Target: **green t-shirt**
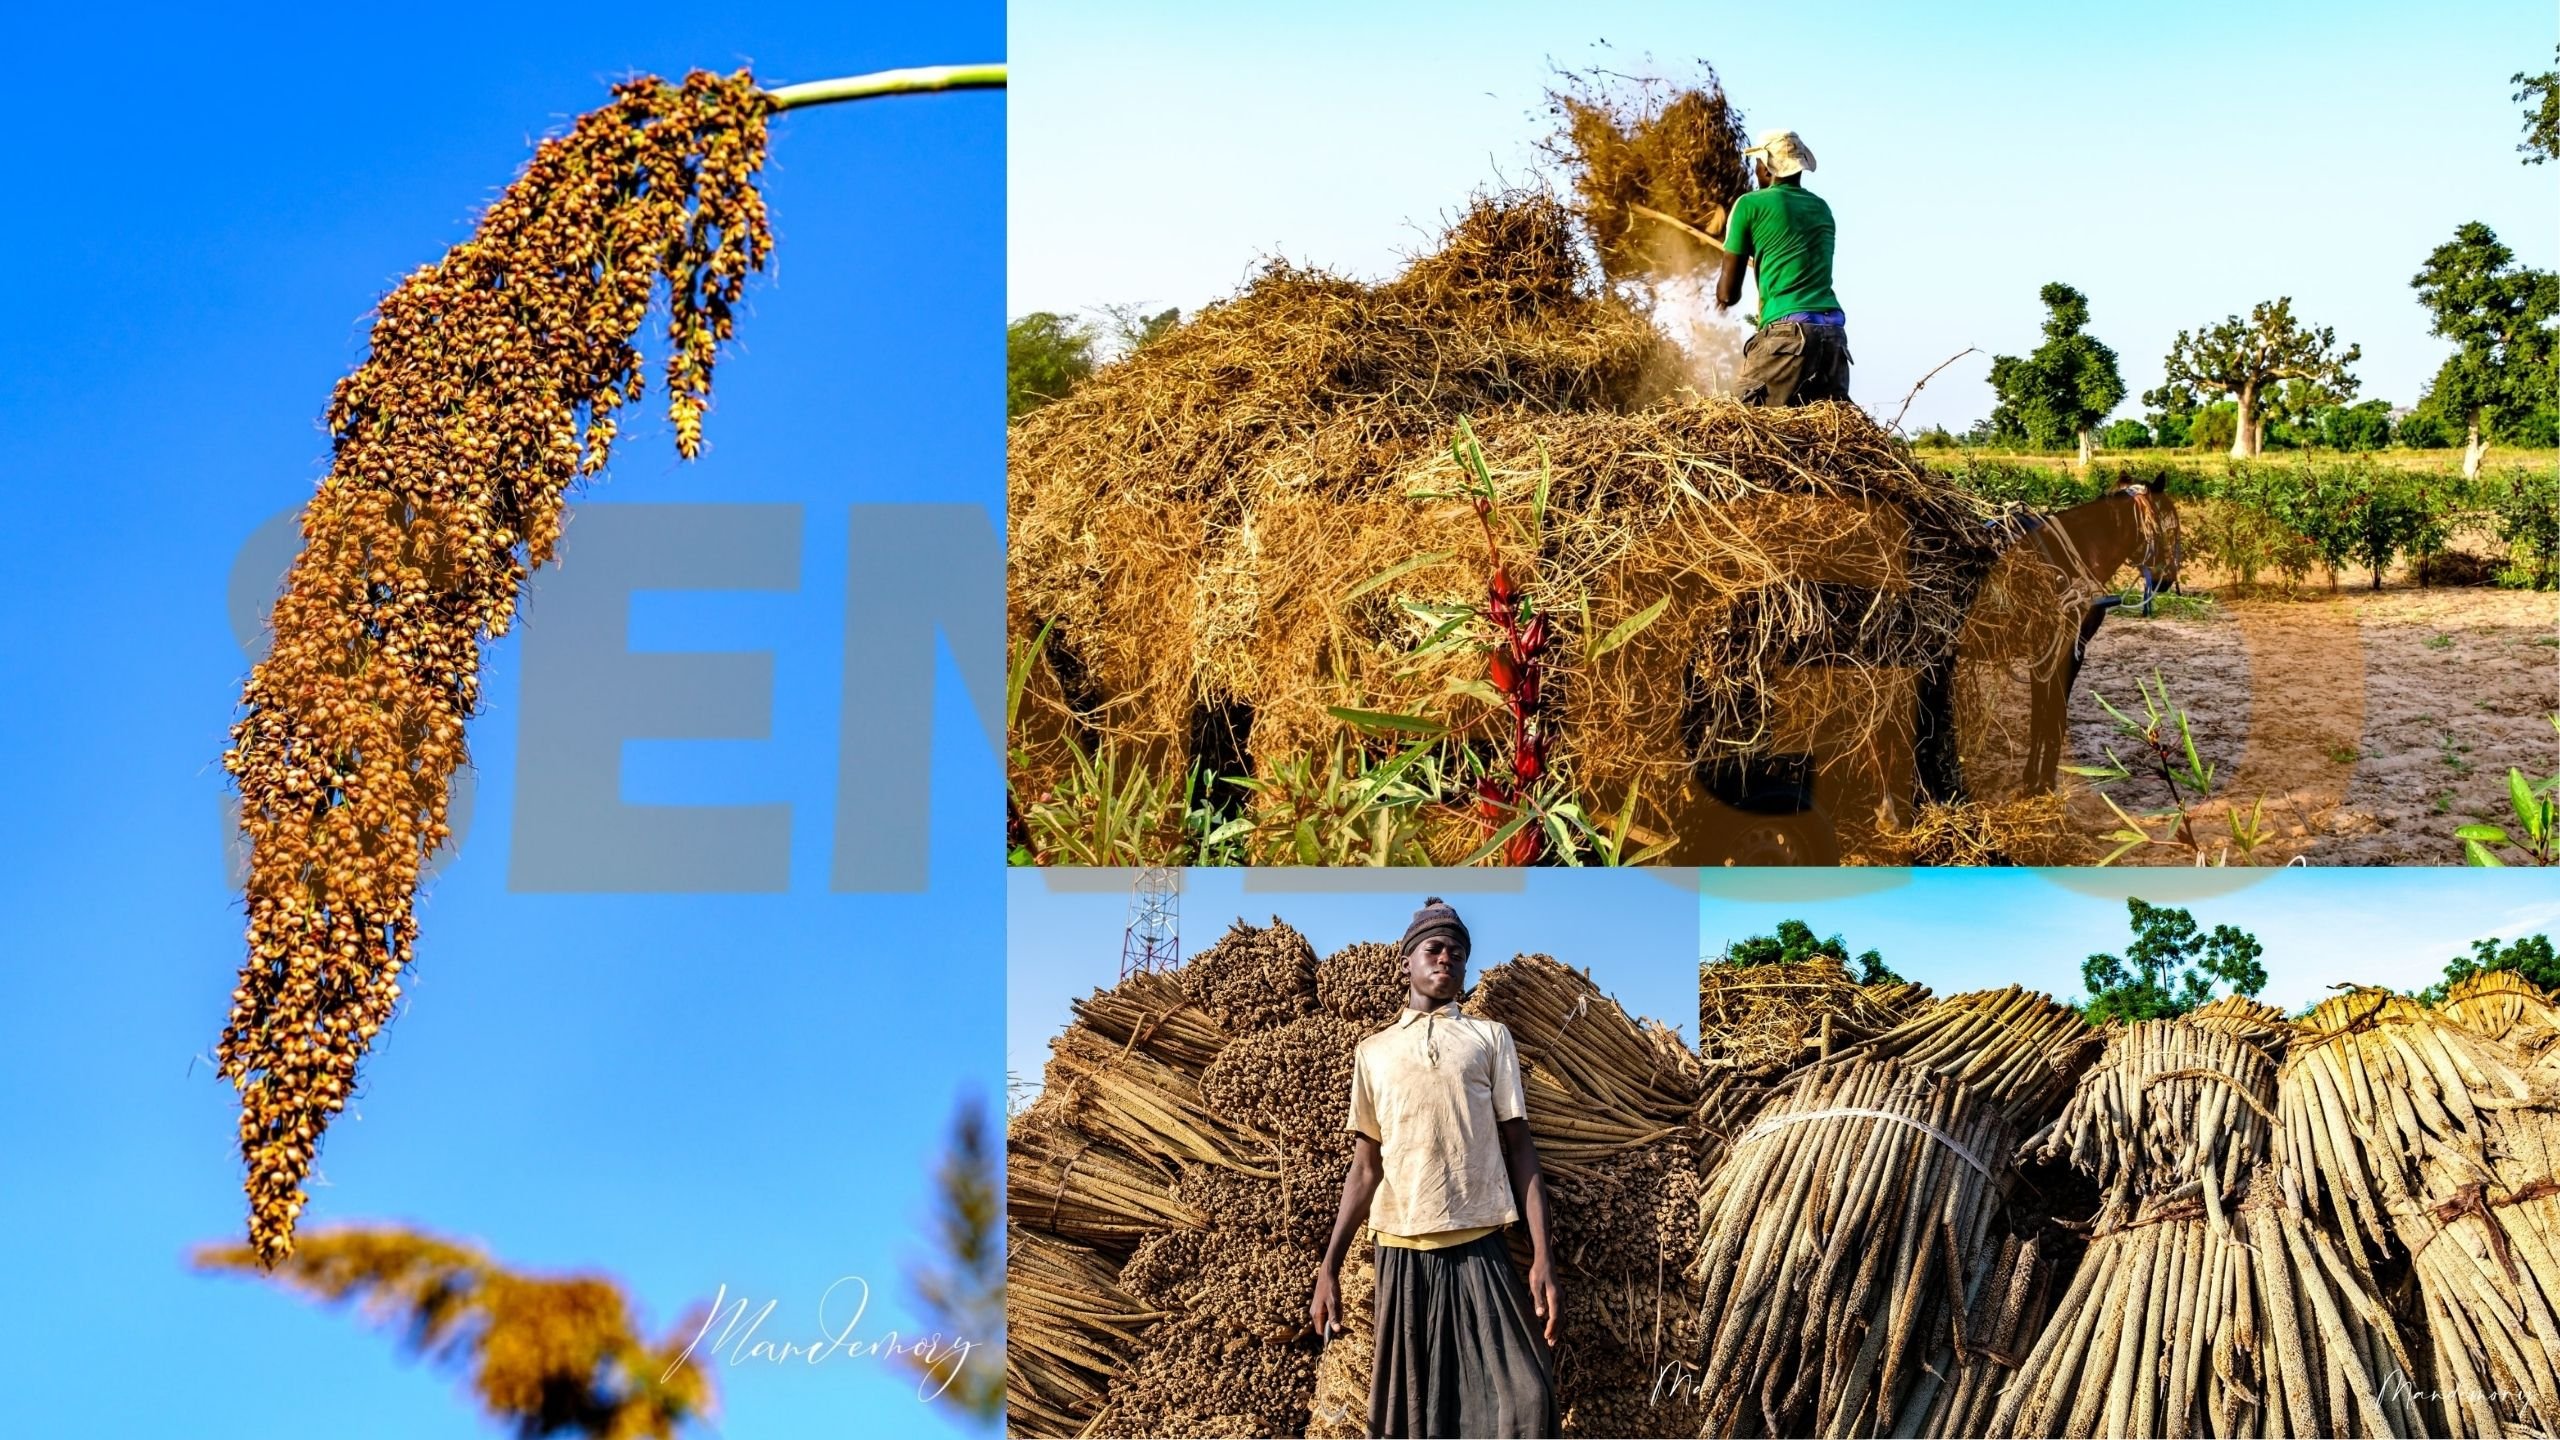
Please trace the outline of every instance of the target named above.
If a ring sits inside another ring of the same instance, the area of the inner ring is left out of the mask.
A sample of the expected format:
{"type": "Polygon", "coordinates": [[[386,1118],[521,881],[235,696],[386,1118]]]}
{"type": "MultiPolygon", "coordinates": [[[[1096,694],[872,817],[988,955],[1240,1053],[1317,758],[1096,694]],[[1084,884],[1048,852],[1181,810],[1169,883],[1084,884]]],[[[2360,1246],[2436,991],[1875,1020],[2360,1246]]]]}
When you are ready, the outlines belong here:
{"type": "Polygon", "coordinates": [[[1801,312],[1841,309],[1831,285],[1835,225],[1827,203],[1797,185],[1781,184],[1747,193],[1735,201],[1728,222],[1724,244],[1729,254],[1756,259],[1760,324],[1801,312]]]}

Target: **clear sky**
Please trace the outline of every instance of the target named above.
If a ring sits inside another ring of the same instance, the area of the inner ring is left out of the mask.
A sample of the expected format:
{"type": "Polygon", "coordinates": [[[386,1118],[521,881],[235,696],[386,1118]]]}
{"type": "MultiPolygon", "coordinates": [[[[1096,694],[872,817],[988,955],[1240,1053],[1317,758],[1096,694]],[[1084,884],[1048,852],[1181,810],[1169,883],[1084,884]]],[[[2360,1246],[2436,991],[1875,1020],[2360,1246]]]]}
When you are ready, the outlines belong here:
{"type": "Polygon", "coordinates": [[[1853,954],[1873,947],[1900,973],[1944,995],[2020,983],[2069,1001],[2084,998],[2080,965],[2093,952],[2121,953],[2131,937],[2124,897],[2187,908],[2201,928],[2231,923],[2259,938],[2269,982],[2260,997],[2291,1012],[2345,981],[2414,990],[2441,979],[2444,964],[2484,936],[2507,940],[2560,928],[2560,879],[2544,870],[2333,869],[2289,868],[2256,871],[2136,870],[1963,870],[1704,873],[1700,904],[1701,954],[1711,956],[1732,940],[1770,932],[1780,919],[1801,917],[1821,935],[1841,934],[1853,954]]]}
{"type": "Polygon", "coordinates": [[[2298,317],[2363,346],[2363,396],[2411,403],[2445,356],[2406,282],[2463,220],[2485,220],[2530,264],[2554,266],[2556,166],[2521,166],[2511,73],[2549,69],[2558,24],[2547,0],[2487,0],[2439,15],[2378,3],[1925,6],[1850,2],[1803,14],[1749,4],[1312,3],[1282,7],[1180,6],[1156,0],[1018,0],[1011,9],[1009,314],[1123,303],[1191,308],[1235,291],[1262,256],[1277,254],[1373,279],[1392,272],[1477,187],[1536,176],[1550,65],[1712,62],[1750,127],[1798,130],[1820,161],[1808,185],[1831,203],[1839,224],[1836,285],[1850,321],[1854,397],[1889,416],[1925,371],[1972,345],[1914,401],[1907,425],[1962,427],[1990,411],[1989,358],[2037,344],[2042,283],[2062,279],[2091,297],[2092,332],[2118,350],[2133,414],[2176,333],[2290,294],[2298,317]]]}
{"type": "MultiPolygon", "coordinates": [[[[1179,904],[1184,958],[1216,942],[1238,919],[1264,926],[1276,915],[1306,935],[1320,956],[1360,941],[1397,939],[1426,895],[1439,894],[1457,909],[1472,933],[1474,973],[1521,953],[1543,953],[1585,970],[1633,1016],[1659,1020],[1695,1037],[1696,897],[1686,875],[1597,870],[1325,872],[1298,870],[1185,870],[1179,904]]],[[[1053,1037],[1072,1019],[1070,1002],[1116,982],[1134,872],[1121,869],[1072,872],[1014,870],[1008,888],[1007,1069],[1015,1077],[1036,1087],[1053,1037]]]]}
{"type": "MultiPolygon", "coordinates": [[[[224,612],[234,554],[263,521],[307,499],[328,458],[319,420],[336,379],[363,357],[369,308],[409,269],[436,259],[548,134],[630,72],[755,66],[774,82],[1003,56],[1002,9],[990,2],[905,10],[640,4],[597,11],[525,6],[29,9],[18,16],[17,276],[0,342],[0,420],[10,439],[0,722],[0,915],[0,1228],[10,1239],[0,1324],[13,1431],[30,1435],[490,1437],[450,1379],[399,1357],[392,1339],[261,1284],[189,1273],[185,1252],[242,1230],[234,1095],[209,1065],[241,957],[241,903],[224,881],[218,760],[246,664],[224,612]]],[[[603,1270],[628,1284],[654,1334],[719,1288],[778,1304],[761,1337],[810,1341],[823,1289],[861,1274],[877,1294],[861,1335],[916,1328],[901,1269],[924,1244],[926,1177],[963,1089],[999,1096],[998,770],[945,660],[938,694],[929,893],[830,893],[849,506],[870,501],[961,501],[1000,515],[1001,95],[883,100],[784,117],[768,174],[779,269],[752,285],[738,350],[720,366],[706,458],[682,468],[660,423],[627,435],[592,506],[751,500],[804,507],[800,586],[773,594],[653,594],[634,604],[634,647],[773,652],[770,738],[634,744],[622,777],[627,801],[792,806],[789,891],[739,895],[518,893],[508,886],[522,647],[545,623],[541,590],[490,659],[472,833],[427,896],[415,980],[366,1071],[362,1099],[326,1139],[307,1223],[391,1219],[486,1243],[502,1260],[539,1271],[603,1270]]],[[[814,1367],[738,1366],[719,1375],[725,1437],[960,1433],[879,1361],[838,1356],[814,1367]]],[[[577,563],[579,500],[562,554],[577,563]]]]}

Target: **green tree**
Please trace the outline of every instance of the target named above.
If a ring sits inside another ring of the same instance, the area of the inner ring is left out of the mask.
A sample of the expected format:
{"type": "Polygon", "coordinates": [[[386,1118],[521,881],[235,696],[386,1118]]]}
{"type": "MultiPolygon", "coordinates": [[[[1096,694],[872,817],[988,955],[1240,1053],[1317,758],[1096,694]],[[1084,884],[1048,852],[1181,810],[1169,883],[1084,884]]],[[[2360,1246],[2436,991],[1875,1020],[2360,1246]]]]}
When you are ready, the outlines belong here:
{"type": "Polygon", "coordinates": [[[1090,376],[1097,367],[1096,334],[1090,325],[1053,312],[1036,312],[1010,322],[1007,328],[1007,413],[1009,421],[1064,397],[1090,376]]]}
{"type": "Polygon", "coordinates": [[[2264,420],[2260,410],[2271,386],[2298,379],[2326,404],[2351,400],[2360,382],[2347,369],[2361,357],[2360,346],[2351,344],[2339,352],[2332,327],[2312,330],[2293,319],[2289,296],[2257,304],[2245,320],[2236,314],[2211,327],[2178,332],[2164,363],[2165,384],[2144,396],[2145,404],[2164,409],[2175,396],[2229,395],[2236,407],[2231,456],[2239,460],[2255,457],[2264,445],[2264,420]]]}
{"type": "Polygon", "coordinates": [[[1995,356],[1989,378],[1999,400],[1992,414],[1993,429],[2005,438],[2022,438],[2039,447],[2052,447],[2076,438],[2081,467],[2090,464],[2094,428],[2127,394],[2114,351],[2084,331],[2090,315],[2087,297],[2069,285],[2057,282],[2044,285],[2038,295],[2048,312],[2043,328],[2045,342],[2027,357],[1995,356]]]}
{"type": "Polygon", "coordinates": [[[2449,447],[2453,438],[2453,432],[2443,417],[2432,409],[2420,406],[2402,419],[2393,431],[2393,440],[2406,447],[2416,449],[2441,449],[2449,447]]]}
{"type": "Polygon", "coordinates": [[[1754,936],[1729,944],[1718,963],[1736,966],[1791,964],[1822,958],[1834,959],[1848,969],[1859,984],[1899,983],[1903,978],[1886,965],[1878,951],[1869,949],[1852,958],[1840,934],[1818,939],[1806,923],[1797,919],[1780,920],[1773,935],[1754,936]]]}
{"type": "MultiPolygon", "coordinates": [[[[2522,163],[2538,165],[2549,159],[2560,159],[2560,68],[2538,75],[2519,72],[2511,76],[2511,83],[2519,86],[2512,98],[2525,106],[2524,124],[2525,140],[2517,147],[2524,157],[2522,163]]],[[[2555,66],[2560,67],[2560,45],[2555,47],[2555,66]]]]}
{"type": "Polygon", "coordinates": [[[2136,449],[2149,448],[2153,442],[2152,430],[2140,419],[2125,418],[2115,421],[2105,427],[2099,438],[2101,444],[2110,449],[2136,449]]]}
{"type": "Polygon", "coordinates": [[[2442,981],[2416,993],[2416,998],[2431,1006],[2442,1004],[2453,983],[2490,971],[2511,970],[2545,990],[2560,994],[2560,956],[2549,936],[2535,933],[2503,946],[2496,936],[2474,941],[2471,955],[2456,957],[2446,965],[2442,981]]]}
{"type": "Polygon", "coordinates": [[[2350,452],[2377,451],[2386,447],[2390,438],[2389,403],[2381,400],[2370,400],[2351,406],[2327,406],[2314,411],[2310,419],[2319,443],[2329,448],[2350,452]]]}
{"type": "Polygon", "coordinates": [[[2092,997],[2080,1008],[2090,1023],[2176,1018],[2210,1001],[2216,984],[2228,985],[2230,993],[2254,997],[2266,984],[2261,945],[2254,936],[2224,923],[2202,933],[2188,910],[2150,905],[2137,897],[2127,901],[2134,938],[2125,955],[2093,954],[2083,965],[2084,984],[2092,997]]]}
{"type": "Polygon", "coordinates": [[[2436,248],[2410,283],[2432,318],[2431,332],[2458,346],[2429,386],[2428,403],[2465,428],[2465,478],[2476,478],[2492,436],[2502,428],[2515,427],[2547,404],[2560,382],[2560,368],[2555,368],[2554,316],[2560,313],[2560,275],[2515,264],[2513,253],[2486,224],[2474,221],[2459,226],[2454,240],[2436,248]]]}
{"type": "Polygon", "coordinates": [[[2237,406],[2228,400],[2202,406],[2190,416],[2190,444],[2200,450],[2228,449],[2233,444],[2237,429],[2237,406]]]}

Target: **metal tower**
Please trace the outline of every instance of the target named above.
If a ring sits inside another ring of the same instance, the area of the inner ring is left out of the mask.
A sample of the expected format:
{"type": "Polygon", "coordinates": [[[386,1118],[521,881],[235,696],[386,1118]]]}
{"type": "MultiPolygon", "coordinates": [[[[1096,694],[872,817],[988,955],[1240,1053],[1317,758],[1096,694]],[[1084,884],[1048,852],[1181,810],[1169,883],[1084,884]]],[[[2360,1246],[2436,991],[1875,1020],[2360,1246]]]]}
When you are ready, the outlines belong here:
{"type": "Polygon", "coordinates": [[[1179,874],[1170,868],[1142,868],[1132,889],[1120,968],[1122,982],[1135,973],[1173,969],[1181,963],[1178,915],[1179,874]]]}

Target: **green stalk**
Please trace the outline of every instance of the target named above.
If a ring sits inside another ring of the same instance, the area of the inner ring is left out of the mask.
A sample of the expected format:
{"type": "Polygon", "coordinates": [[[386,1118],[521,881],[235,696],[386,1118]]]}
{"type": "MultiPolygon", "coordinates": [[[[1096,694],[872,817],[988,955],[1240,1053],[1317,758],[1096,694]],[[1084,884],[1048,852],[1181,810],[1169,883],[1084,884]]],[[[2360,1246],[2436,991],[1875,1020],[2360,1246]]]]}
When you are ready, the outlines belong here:
{"type": "Polygon", "coordinates": [[[905,68],[776,87],[767,91],[776,111],[882,96],[1006,87],[1006,65],[1002,63],[905,68]]]}

